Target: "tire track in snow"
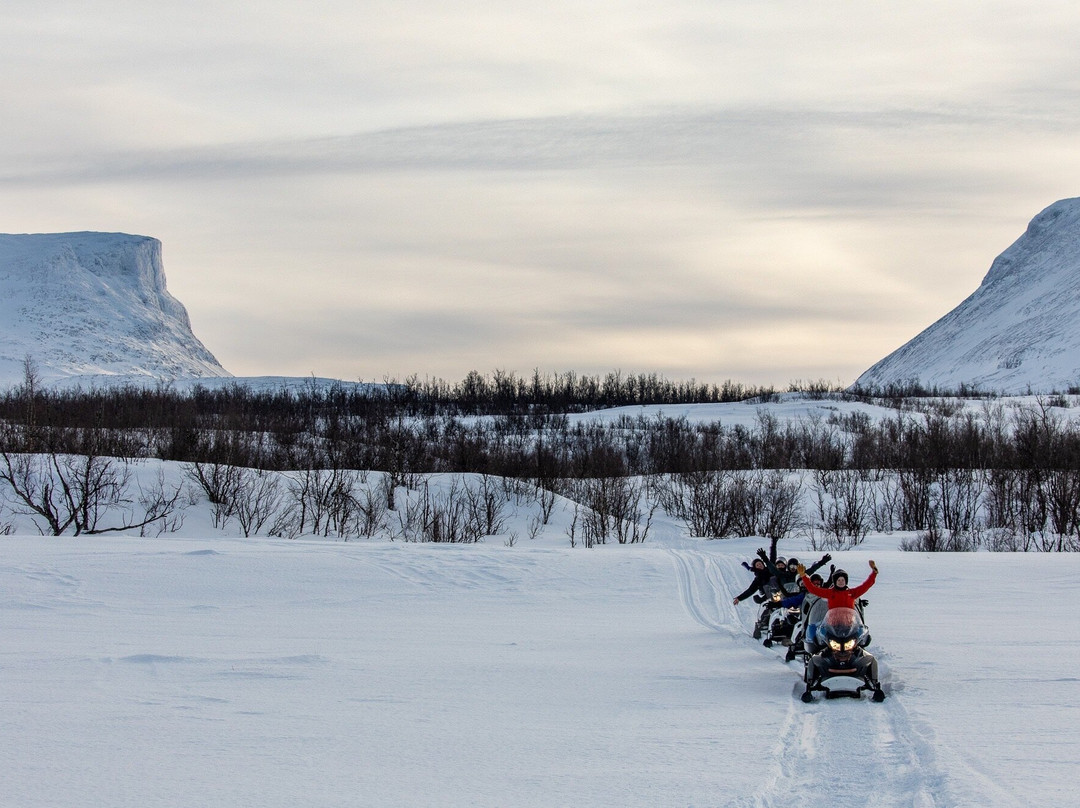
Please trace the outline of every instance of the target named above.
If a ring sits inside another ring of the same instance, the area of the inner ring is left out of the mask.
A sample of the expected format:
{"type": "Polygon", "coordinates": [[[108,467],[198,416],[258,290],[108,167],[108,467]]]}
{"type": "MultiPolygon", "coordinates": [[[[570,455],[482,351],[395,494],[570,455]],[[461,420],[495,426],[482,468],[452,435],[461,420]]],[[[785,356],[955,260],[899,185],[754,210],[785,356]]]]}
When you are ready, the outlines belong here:
{"type": "MultiPolygon", "coordinates": [[[[801,666],[788,665],[788,678],[777,676],[777,687],[791,687],[792,696],[774,750],[772,772],[764,777],[760,795],[737,804],[761,808],[779,808],[797,804],[814,804],[831,797],[846,805],[872,805],[881,807],[936,808],[958,804],[951,797],[945,770],[939,763],[932,744],[916,729],[896,694],[881,704],[845,700],[804,704],[799,698],[803,689],[801,666]]],[[[705,628],[747,641],[757,610],[753,609],[744,617],[730,602],[746,575],[735,558],[696,551],[671,551],[682,601],[689,615],[705,628]]],[[[883,665],[882,678],[890,676],[883,665]]]]}
{"type": "Polygon", "coordinates": [[[828,796],[838,797],[842,804],[879,806],[883,808],[935,808],[957,804],[946,798],[947,778],[938,763],[932,747],[914,730],[900,701],[894,697],[882,704],[849,701],[819,702],[808,705],[796,700],[803,687],[800,680],[793,689],[783,728],[774,748],[777,772],[753,804],[759,808],[778,808],[800,803],[813,804],[828,796]]]}
{"type": "Polygon", "coordinates": [[[744,636],[749,640],[758,610],[756,605],[749,610],[738,610],[731,601],[735,594],[746,586],[737,586],[738,578],[746,578],[745,571],[737,561],[727,556],[716,556],[698,551],[681,551],[671,550],[670,553],[675,567],[681,599],[684,607],[693,619],[707,629],[733,636],[744,636]]]}

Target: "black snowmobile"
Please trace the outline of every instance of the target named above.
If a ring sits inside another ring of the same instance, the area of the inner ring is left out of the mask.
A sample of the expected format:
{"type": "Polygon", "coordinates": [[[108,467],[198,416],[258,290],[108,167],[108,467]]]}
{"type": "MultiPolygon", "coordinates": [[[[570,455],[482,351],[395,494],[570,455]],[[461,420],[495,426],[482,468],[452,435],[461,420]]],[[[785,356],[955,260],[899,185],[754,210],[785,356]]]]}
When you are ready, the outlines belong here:
{"type": "Polygon", "coordinates": [[[800,610],[800,621],[793,633],[792,641],[787,650],[786,661],[793,661],[800,656],[805,663],[808,659],[821,650],[820,644],[813,641],[807,634],[809,626],[818,626],[823,621],[828,610],[827,600],[808,594],[804,600],[800,610]]]}
{"type": "Polygon", "coordinates": [[[770,614],[771,619],[768,623],[768,634],[763,641],[763,646],[770,647],[774,644],[790,645],[801,619],[801,605],[785,607],[781,604],[781,600],[799,593],[800,589],[797,583],[791,582],[785,584],[773,594],[772,602],[773,608],[770,614]]]}
{"type": "Polygon", "coordinates": [[[808,644],[804,673],[805,690],[801,697],[804,702],[813,702],[815,693],[823,693],[827,699],[845,697],[860,698],[864,692],[871,692],[873,701],[880,702],[886,698],[878,679],[877,660],[864,648],[870,642],[870,635],[857,610],[850,608],[834,608],[829,610],[818,627],[816,642],[808,644]]]}
{"type": "Polygon", "coordinates": [[[752,635],[755,640],[760,639],[769,628],[773,613],[778,606],[782,596],[778,590],[771,584],[767,584],[760,595],[755,595],[753,600],[761,605],[752,635]]]}

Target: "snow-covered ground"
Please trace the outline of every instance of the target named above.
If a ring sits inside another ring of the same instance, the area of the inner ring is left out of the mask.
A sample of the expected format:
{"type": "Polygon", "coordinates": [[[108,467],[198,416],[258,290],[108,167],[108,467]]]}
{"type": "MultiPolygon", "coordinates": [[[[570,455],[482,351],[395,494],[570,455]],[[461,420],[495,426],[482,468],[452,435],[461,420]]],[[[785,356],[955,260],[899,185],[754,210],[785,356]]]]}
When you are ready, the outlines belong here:
{"type": "MultiPolygon", "coordinates": [[[[1080,618],[1071,606],[1080,569],[1076,555],[920,554],[897,552],[898,536],[872,536],[859,550],[834,554],[858,583],[873,557],[882,571],[866,612],[889,697],[884,703],[837,701],[805,705],[799,700],[801,667],[751,639],[753,604],[731,605],[750,577],[740,565],[764,540],[697,541],[660,522],[644,545],[571,549],[558,529],[520,539],[512,546],[501,537],[470,546],[227,537],[192,514],[182,534],[157,538],[2,536],[0,550],[0,804],[19,808],[99,806],[544,806],[1012,806],[1071,804],[1080,756],[1080,618]]],[[[780,552],[811,558],[802,540],[788,539],[780,552]]]]}
{"type": "MultiPolygon", "coordinates": [[[[843,399],[839,394],[815,397],[804,393],[780,393],[763,403],[757,399],[719,404],[682,404],[615,407],[570,415],[570,422],[586,421],[615,422],[624,417],[637,418],[684,418],[691,423],[719,423],[726,427],[742,426],[748,429],[760,428],[762,417],[772,418],[779,423],[823,421],[860,415],[875,421],[894,419],[902,412],[884,402],[876,403],[843,399]]],[[[909,399],[905,404],[906,416],[919,415],[912,407],[929,408],[942,403],[958,416],[971,415],[978,419],[984,419],[989,409],[999,408],[1008,423],[1019,410],[1039,410],[1040,406],[1064,402],[1066,407],[1053,406],[1053,413],[1063,420],[1080,420],[1080,395],[1004,395],[993,399],[909,399]]]]}

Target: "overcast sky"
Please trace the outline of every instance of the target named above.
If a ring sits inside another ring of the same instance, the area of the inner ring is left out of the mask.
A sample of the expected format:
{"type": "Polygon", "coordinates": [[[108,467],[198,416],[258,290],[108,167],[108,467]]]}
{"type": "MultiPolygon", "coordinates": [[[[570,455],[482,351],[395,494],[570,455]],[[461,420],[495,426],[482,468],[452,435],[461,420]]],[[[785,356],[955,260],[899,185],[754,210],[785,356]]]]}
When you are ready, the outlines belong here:
{"type": "Polygon", "coordinates": [[[802,0],[517,3],[440,0],[244,0],[4,0],[0,13],[0,232],[121,231],[161,238],[169,290],[187,306],[196,334],[235,375],[314,375],[373,380],[415,374],[458,380],[470,370],[660,372],[670,378],[785,385],[794,380],[850,381],[961,301],[1039,210],[1080,190],[1080,8],[1073,1],[821,2],[802,0]]]}

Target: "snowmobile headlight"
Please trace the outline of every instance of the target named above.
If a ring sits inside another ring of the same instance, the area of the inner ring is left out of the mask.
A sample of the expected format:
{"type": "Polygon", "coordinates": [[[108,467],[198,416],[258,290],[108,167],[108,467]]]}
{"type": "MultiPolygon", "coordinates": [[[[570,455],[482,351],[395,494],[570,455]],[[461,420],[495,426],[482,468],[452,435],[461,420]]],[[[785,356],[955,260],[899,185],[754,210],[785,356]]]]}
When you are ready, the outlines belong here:
{"type": "Polygon", "coordinates": [[[772,595],[772,599],[774,602],[778,602],[782,599],[780,593],[775,591],[772,595]]]}
{"type": "Polygon", "coordinates": [[[848,651],[854,650],[856,646],[857,642],[854,638],[843,642],[843,650],[848,651]]]}
{"type": "Polygon", "coordinates": [[[828,642],[829,647],[834,651],[838,651],[842,650],[842,644],[840,641],[833,639],[829,639],[828,642]]]}

